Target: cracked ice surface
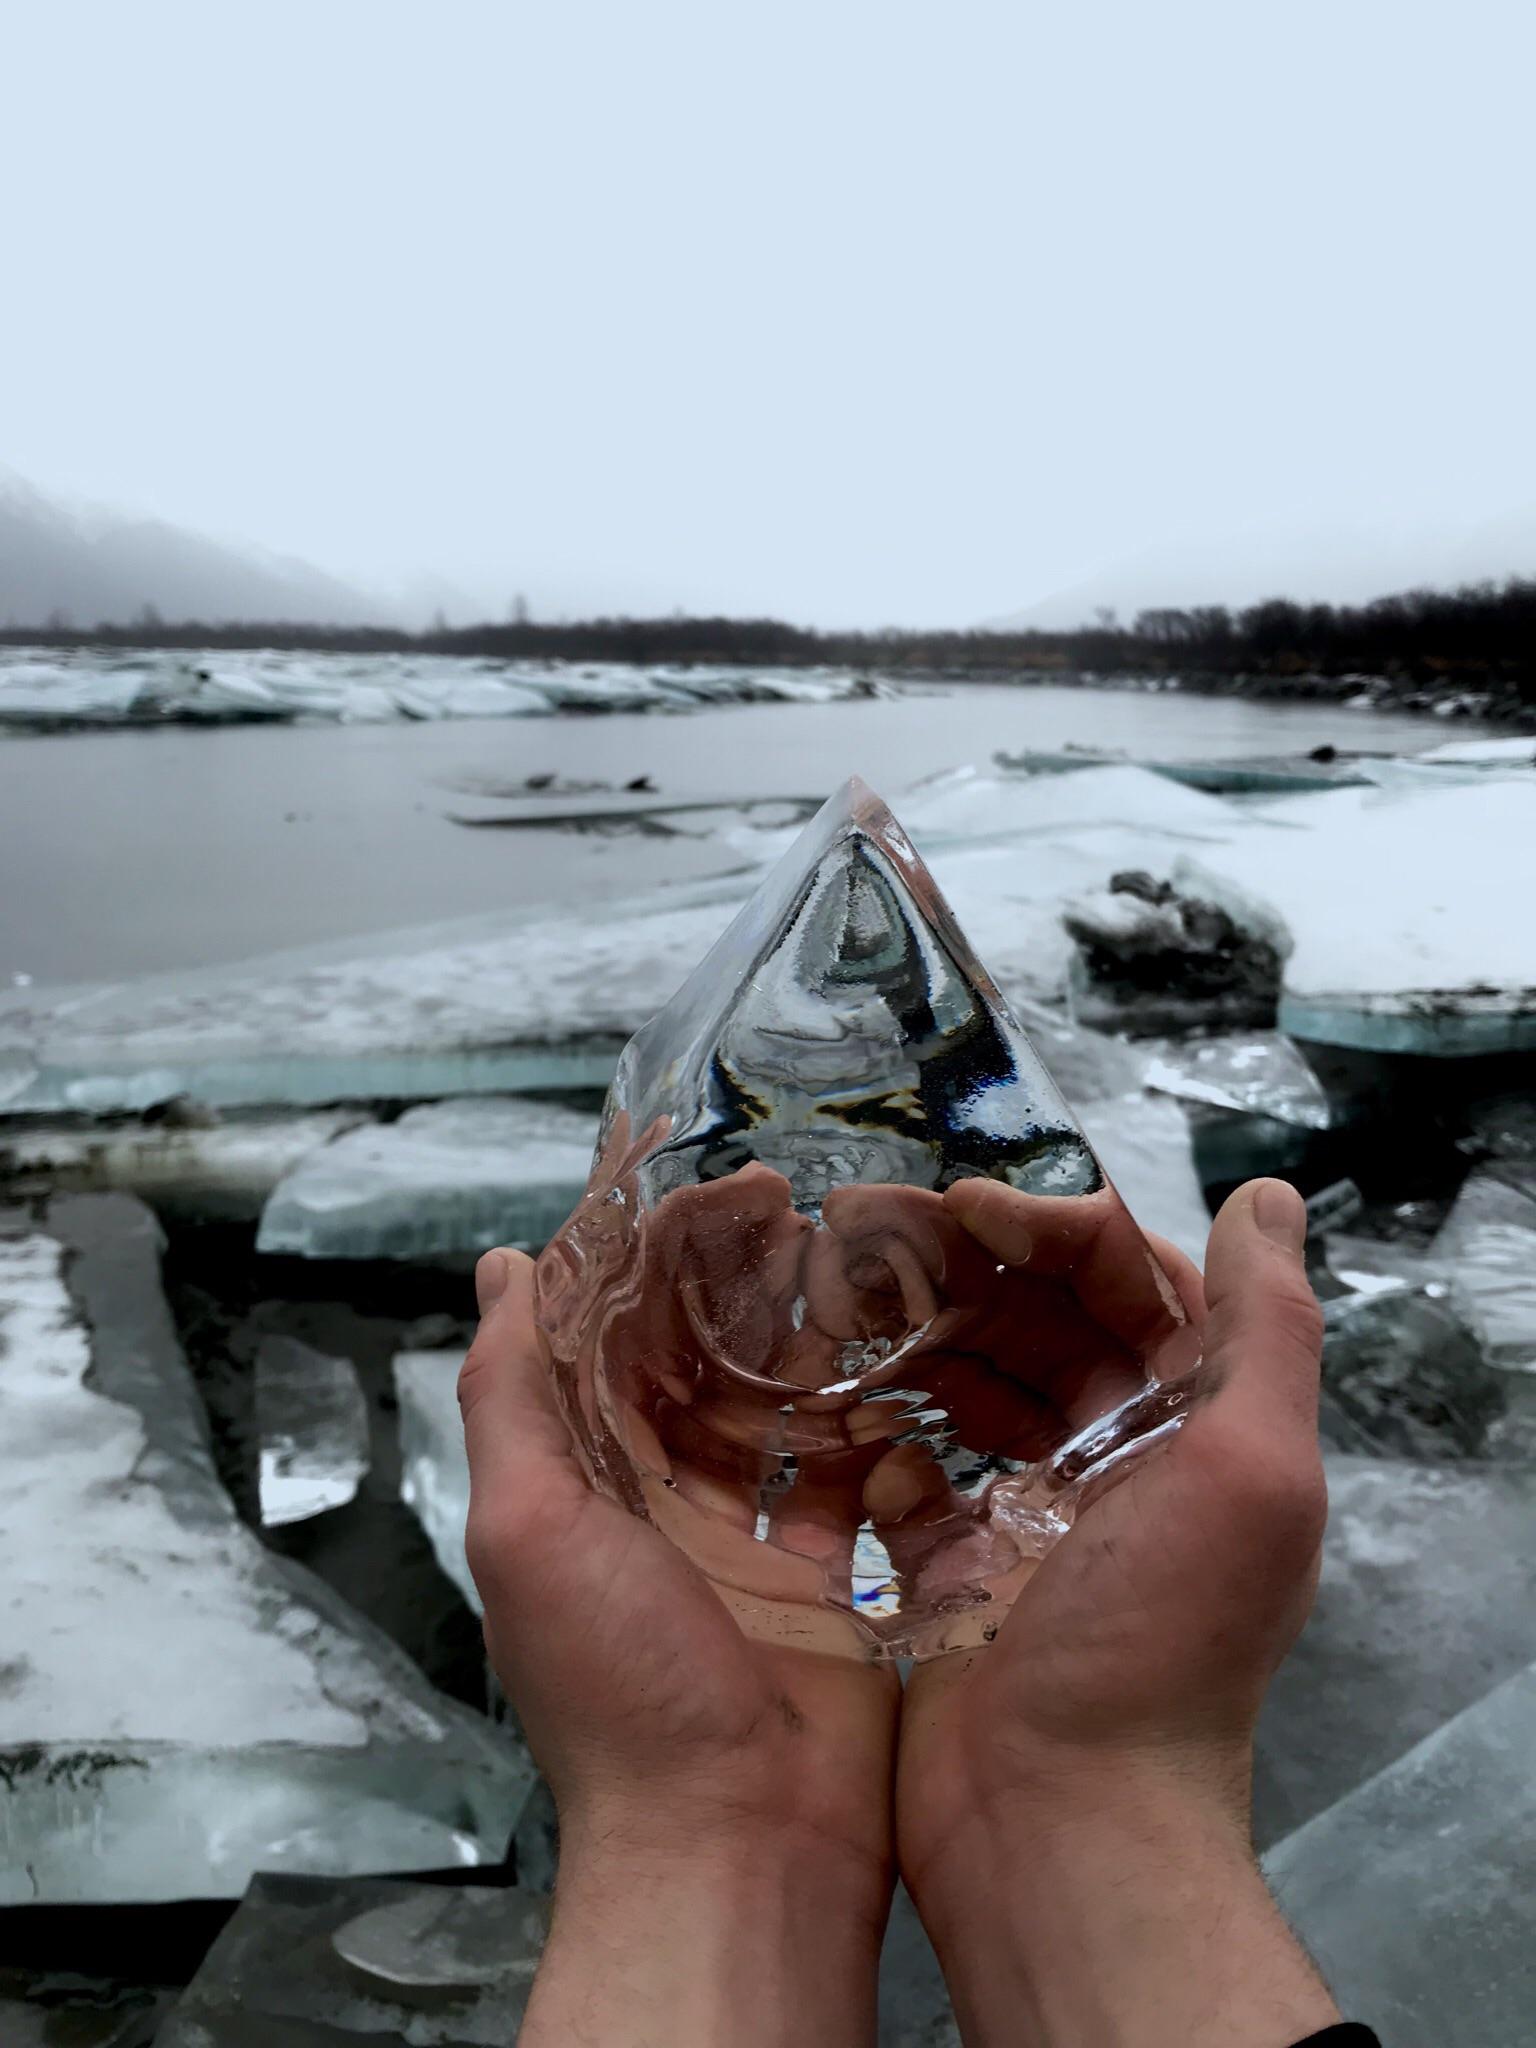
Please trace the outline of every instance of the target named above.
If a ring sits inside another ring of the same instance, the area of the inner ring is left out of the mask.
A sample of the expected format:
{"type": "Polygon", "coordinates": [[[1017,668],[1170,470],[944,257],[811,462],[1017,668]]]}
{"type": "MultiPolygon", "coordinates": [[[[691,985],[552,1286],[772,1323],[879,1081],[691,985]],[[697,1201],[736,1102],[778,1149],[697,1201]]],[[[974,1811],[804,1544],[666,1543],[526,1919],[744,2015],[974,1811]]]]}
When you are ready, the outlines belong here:
{"type": "Polygon", "coordinates": [[[158,1289],[154,1220],[127,1197],[89,1197],[55,1203],[45,1231],[17,1221],[0,1240],[0,1539],[6,1682],[0,1686],[0,1903],[238,1896],[257,1866],[356,1872],[499,1860],[532,1775],[520,1750],[432,1689],[412,1663],[317,1580],[271,1556],[239,1520],[215,1477],[201,1413],[158,1289]],[[83,1298],[94,1336],[77,1312],[70,1285],[83,1298]]]}
{"type": "Polygon", "coordinates": [[[537,1102],[477,1097],[435,1103],[409,1112],[393,1124],[360,1128],[309,1154],[277,1188],[262,1214],[256,1249],[321,1258],[406,1259],[476,1252],[496,1243],[541,1246],[563,1221],[586,1183],[597,1131],[597,1118],[537,1102]]]}

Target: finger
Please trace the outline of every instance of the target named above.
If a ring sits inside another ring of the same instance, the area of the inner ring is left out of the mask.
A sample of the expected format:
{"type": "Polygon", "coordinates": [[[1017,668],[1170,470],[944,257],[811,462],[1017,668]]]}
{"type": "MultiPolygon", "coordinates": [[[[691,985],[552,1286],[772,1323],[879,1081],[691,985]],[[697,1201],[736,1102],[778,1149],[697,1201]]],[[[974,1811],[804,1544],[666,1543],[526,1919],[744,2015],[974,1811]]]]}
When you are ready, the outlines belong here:
{"type": "Polygon", "coordinates": [[[1198,1327],[1204,1324],[1207,1312],[1204,1280],[1200,1269],[1188,1255],[1166,1238],[1148,1231],[1146,1239],[1164,1273],[1172,1285],[1187,1318],[1198,1327]]]}
{"type": "Polygon", "coordinates": [[[973,1237],[1004,1265],[1025,1268],[1033,1275],[1067,1282],[1091,1317],[1131,1350],[1145,1353],[1166,1342],[1186,1319],[1180,1296],[1118,1194],[1107,1185],[1089,1196],[1030,1196],[996,1181],[974,1178],[956,1183],[945,1192],[945,1204],[973,1237]]]}
{"type": "Polygon", "coordinates": [[[1315,1444],[1323,1321],[1303,1264],[1307,1212],[1300,1195],[1284,1181],[1262,1180],[1246,1184],[1229,1198],[1215,1221],[1209,1242],[1205,1286],[1209,1310],[1204,1350],[1226,1384],[1220,1404],[1230,1422],[1274,1437],[1277,1448],[1290,1439],[1315,1444]]]}
{"type": "Polygon", "coordinates": [[[534,1264],[525,1254],[506,1248],[486,1253],[476,1270],[476,1290],[484,1311],[479,1330],[459,1376],[458,1388],[473,1488],[492,1490],[516,1462],[530,1456],[569,1455],[570,1435],[561,1416],[534,1322],[534,1264]]]}

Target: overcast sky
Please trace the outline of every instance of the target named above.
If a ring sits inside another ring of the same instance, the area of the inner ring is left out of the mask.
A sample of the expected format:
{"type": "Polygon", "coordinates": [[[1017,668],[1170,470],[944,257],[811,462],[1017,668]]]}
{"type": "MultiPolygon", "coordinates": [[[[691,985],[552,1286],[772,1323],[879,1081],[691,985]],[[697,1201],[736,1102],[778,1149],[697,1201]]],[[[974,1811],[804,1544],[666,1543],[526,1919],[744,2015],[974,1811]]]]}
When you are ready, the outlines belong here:
{"type": "Polygon", "coordinates": [[[1456,575],[1536,534],[1532,227],[1536,13],[1527,0],[1223,0],[1033,5],[1030,0],[607,0],[260,0],[50,2],[6,11],[0,185],[5,194],[0,458],[44,487],[260,542],[387,590],[436,574],[498,612],[521,590],[537,611],[726,609],[826,622],[973,622],[1109,582],[1148,551],[1188,583],[1289,580],[1355,554],[1349,581],[1393,580],[1405,546],[1456,575]]]}

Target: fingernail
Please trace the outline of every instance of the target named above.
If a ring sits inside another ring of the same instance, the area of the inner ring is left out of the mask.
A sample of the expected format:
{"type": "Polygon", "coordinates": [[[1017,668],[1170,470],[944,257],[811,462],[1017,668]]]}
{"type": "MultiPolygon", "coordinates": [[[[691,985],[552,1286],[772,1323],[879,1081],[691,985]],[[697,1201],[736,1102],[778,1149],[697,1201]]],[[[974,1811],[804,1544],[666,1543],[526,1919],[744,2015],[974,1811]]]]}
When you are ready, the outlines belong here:
{"type": "Polygon", "coordinates": [[[478,1307],[482,1315],[488,1313],[506,1290],[510,1276],[509,1262],[502,1250],[492,1250],[483,1255],[476,1265],[475,1284],[478,1307]]]}
{"type": "Polygon", "coordinates": [[[1304,1249],[1307,1233],[1307,1215],[1304,1202],[1296,1190],[1287,1183],[1271,1179],[1260,1181],[1256,1186],[1252,1204],[1253,1221],[1263,1235],[1289,1253],[1299,1256],[1304,1249]]]}

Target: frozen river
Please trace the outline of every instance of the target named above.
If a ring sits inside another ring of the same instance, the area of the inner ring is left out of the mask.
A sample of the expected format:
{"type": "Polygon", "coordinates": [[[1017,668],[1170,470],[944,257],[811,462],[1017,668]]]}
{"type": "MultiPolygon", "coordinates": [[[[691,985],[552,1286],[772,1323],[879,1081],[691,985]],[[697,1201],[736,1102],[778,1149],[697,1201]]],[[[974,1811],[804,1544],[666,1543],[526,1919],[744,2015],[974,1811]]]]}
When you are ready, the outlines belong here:
{"type": "Polygon", "coordinates": [[[1320,744],[1413,752],[1481,730],[1467,723],[1218,698],[1041,687],[962,686],[889,700],[710,708],[685,716],[626,715],[379,724],[168,728],[0,738],[0,987],[92,980],[235,960],[265,951],[537,902],[602,904],[655,882],[712,872],[726,856],[708,840],[468,830],[451,817],[542,773],[619,784],[645,774],[669,797],[816,796],[856,771],[894,801],[917,778],[1006,749],[1100,746],[1150,758],[1304,752],[1320,744]]]}

